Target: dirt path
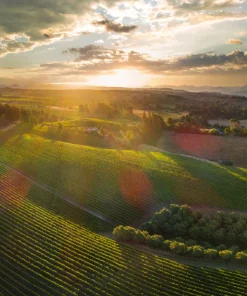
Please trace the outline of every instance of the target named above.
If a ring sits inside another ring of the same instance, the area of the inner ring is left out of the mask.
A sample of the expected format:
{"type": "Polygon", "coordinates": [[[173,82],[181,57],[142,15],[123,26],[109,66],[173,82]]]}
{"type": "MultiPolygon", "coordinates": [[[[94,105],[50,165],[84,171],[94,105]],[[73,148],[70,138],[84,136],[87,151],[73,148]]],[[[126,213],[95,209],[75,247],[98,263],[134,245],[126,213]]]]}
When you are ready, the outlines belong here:
{"type": "Polygon", "coordinates": [[[78,208],[83,211],[88,213],[95,217],[96,217],[105,222],[106,222],[111,225],[116,226],[117,224],[109,219],[96,212],[95,212],[79,203],[72,198],[68,196],[67,196],[51,187],[47,185],[37,181],[31,178],[24,173],[16,169],[5,163],[1,162],[0,163],[0,164],[13,171],[17,174],[23,177],[32,183],[36,185],[46,191],[52,194],[62,200],[78,208]]]}

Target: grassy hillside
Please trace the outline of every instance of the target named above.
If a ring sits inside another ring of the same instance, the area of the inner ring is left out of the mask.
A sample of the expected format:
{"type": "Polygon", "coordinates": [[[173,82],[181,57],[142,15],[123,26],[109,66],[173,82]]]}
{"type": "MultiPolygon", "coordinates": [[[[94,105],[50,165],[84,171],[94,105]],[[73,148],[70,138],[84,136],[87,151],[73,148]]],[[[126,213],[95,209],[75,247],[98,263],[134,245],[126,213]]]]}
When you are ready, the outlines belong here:
{"type": "MultiPolygon", "coordinates": [[[[59,199],[50,192],[39,186],[31,181],[25,177],[2,165],[0,165],[0,198],[3,204],[7,202],[15,209],[17,201],[20,204],[28,201],[38,206],[40,206],[56,214],[58,213],[63,216],[63,218],[77,223],[90,230],[96,232],[108,231],[112,229],[112,225],[109,224],[96,217],[93,216],[85,211],[81,210],[65,201],[59,199]]],[[[4,212],[2,208],[0,206],[0,213],[4,212]]]]}
{"type": "MultiPolygon", "coordinates": [[[[0,232],[0,252],[1,260],[0,264],[1,290],[1,295],[90,295],[172,295],[246,295],[247,283],[247,275],[243,273],[192,267],[180,264],[121,245],[114,241],[96,234],[74,223],[65,220],[61,217],[39,207],[25,197],[30,188],[27,182],[13,180],[1,167],[0,232]],[[16,188],[10,185],[16,184],[16,188]]],[[[39,197],[36,191],[28,194],[42,198],[43,192],[39,197]]]]}
{"type": "Polygon", "coordinates": [[[33,178],[51,186],[82,203],[88,207],[118,223],[128,224],[142,215],[152,205],[163,202],[175,202],[223,207],[246,210],[247,206],[247,170],[243,169],[225,167],[178,156],[156,152],[146,152],[102,149],[53,141],[30,135],[16,136],[5,143],[0,147],[0,160],[5,162],[25,172],[33,178]]]}

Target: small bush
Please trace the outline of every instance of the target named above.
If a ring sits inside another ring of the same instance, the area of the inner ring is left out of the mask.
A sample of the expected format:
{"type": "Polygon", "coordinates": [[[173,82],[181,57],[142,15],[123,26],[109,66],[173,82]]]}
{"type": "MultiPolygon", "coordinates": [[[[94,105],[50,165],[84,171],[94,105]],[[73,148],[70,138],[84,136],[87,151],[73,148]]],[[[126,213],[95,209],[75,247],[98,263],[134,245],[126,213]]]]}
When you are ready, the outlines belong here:
{"type": "Polygon", "coordinates": [[[196,241],[191,239],[190,239],[186,241],[185,240],[185,244],[188,246],[192,246],[196,245],[196,241]]]}
{"type": "Polygon", "coordinates": [[[170,250],[170,244],[173,242],[169,240],[165,240],[163,243],[163,249],[166,250],[170,250]]]}
{"type": "Polygon", "coordinates": [[[154,248],[158,248],[162,247],[162,246],[164,242],[164,240],[162,236],[160,235],[148,235],[146,239],[147,245],[154,248]]]}
{"type": "Polygon", "coordinates": [[[230,261],[233,257],[233,252],[229,250],[224,250],[219,252],[219,257],[225,261],[230,261]]]}
{"type": "Polygon", "coordinates": [[[222,244],[218,246],[217,245],[216,250],[219,252],[225,250],[227,250],[227,247],[223,244],[222,244]]]}
{"type": "Polygon", "coordinates": [[[191,247],[193,248],[192,251],[192,256],[195,257],[203,257],[204,253],[204,248],[198,245],[191,247]]]}
{"type": "Polygon", "coordinates": [[[236,259],[243,262],[247,262],[247,253],[243,252],[238,252],[237,254],[236,252],[235,259],[236,259]]]}
{"type": "Polygon", "coordinates": [[[210,135],[219,135],[220,134],[218,130],[216,128],[212,128],[211,130],[210,128],[210,135]]]}
{"type": "Polygon", "coordinates": [[[170,244],[170,249],[173,254],[185,254],[187,252],[187,248],[185,244],[183,243],[177,242],[175,241],[170,244]]]}
{"type": "Polygon", "coordinates": [[[239,252],[239,247],[237,246],[232,246],[229,250],[233,252],[234,255],[239,252]]]}
{"type": "Polygon", "coordinates": [[[204,254],[206,258],[213,259],[217,258],[218,254],[218,251],[215,249],[206,249],[205,251],[204,249],[204,254]]]}

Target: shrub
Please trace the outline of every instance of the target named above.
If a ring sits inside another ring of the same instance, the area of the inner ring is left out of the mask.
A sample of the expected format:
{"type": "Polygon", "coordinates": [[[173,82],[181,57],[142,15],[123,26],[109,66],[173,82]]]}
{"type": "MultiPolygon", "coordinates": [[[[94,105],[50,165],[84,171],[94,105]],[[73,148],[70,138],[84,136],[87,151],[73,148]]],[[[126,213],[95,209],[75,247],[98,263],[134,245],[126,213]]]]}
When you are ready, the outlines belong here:
{"type": "Polygon", "coordinates": [[[212,128],[211,130],[210,128],[210,135],[219,135],[220,134],[218,130],[216,128],[212,128]]]}
{"type": "Polygon", "coordinates": [[[185,254],[187,252],[187,248],[185,244],[183,243],[177,242],[175,241],[170,244],[170,249],[172,253],[177,254],[185,254]]]}
{"type": "Polygon", "coordinates": [[[224,250],[219,252],[219,257],[222,259],[226,261],[230,261],[233,257],[233,252],[229,250],[224,250]]]}
{"type": "Polygon", "coordinates": [[[135,240],[136,235],[136,231],[134,227],[120,225],[115,228],[114,227],[113,234],[117,240],[126,241],[131,241],[135,240]]]}
{"type": "Polygon", "coordinates": [[[234,245],[235,246],[232,246],[229,250],[233,252],[234,255],[239,252],[239,247],[234,245]]]}
{"type": "Polygon", "coordinates": [[[166,250],[170,250],[170,244],[173,242],[169,240],[165,240],[163,243],[163,249],[166,250]]]}
{"type": "Polygon", "coordinates": [[[162,236],[160,235],[148,235],[146,239],[147,245],[151,247],[156,248],[162,247],[164,240],[162,236]]]}
{"type": "Polygon", "coordinates": [[[143,231],[137,230],[136,232],[135,241],[140,244],[144,244],[146,243],[146,239],[148,235],[149,235],[147,231],[143,231]]]}
{"type": "Polygon", "coordinates": [[[204,254],[206,258],[215,259],[218,255],[218,251],[215,249],[206,249],[205,251],[204,249],[204,254]]]}
{"type": "Polygon", "coordinates": [[[224,244],[220,244],[220,245],[216,247],[216,250],[219,252],[227,249],[227,248],[224,244]]]}
{"type": "Polygon", "coordinates": [[[190,239],[186,241],[185,240],[185,244],[188,246],[192,246],[196,245],[196,241],[191,239],[190,239]]]}
{"type": "Polygon", "coordinates": [[[174,239],[178,242],[184,243],[185,242],[183,238],[179,237],[177,237],[174,239]]]}
{"type": "Polygon", "coordinates": [[[243,252],[238,252],[237,254],[236,252],[235,258],[240,261],[245,262],[247,262],[247,253],[243,252]]]}
{"type": "Polygon", "coordinates": [[[191,247],[193,248],[192,251],[192,256],[197,257],[202,257],[204,254],[204,248],[198,245],[191,247]]]}
{"type": "Polygon", "coordinates": [[[188,245],[186,254],[191,254],[193,250],[193,246],[189,246],[188,245]]]}

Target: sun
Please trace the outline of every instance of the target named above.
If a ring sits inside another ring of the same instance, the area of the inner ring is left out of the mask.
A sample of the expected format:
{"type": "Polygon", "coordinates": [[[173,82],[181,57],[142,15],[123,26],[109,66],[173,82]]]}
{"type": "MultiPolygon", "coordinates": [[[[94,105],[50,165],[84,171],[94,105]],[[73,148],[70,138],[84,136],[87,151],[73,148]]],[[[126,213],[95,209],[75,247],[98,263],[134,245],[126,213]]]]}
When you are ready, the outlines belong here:
{"type": "Polygon", "coordinates": [[[141,87],[145,85],[149,79],[149,75],[145,74],[138,70],[128,69],[116,69],[114,74],[97,76],[93,78],[90,82],[90,84],[94,85],[110,87],[141,87]]]}

